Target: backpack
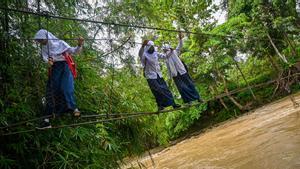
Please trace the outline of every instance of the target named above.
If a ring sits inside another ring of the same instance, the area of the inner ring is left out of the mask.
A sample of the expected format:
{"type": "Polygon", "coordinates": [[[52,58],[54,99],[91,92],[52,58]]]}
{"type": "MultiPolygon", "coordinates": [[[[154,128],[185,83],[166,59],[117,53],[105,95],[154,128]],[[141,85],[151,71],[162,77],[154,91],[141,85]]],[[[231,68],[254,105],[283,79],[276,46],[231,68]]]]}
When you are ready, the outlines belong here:
{"type": "Polygon", "coordinates": [[[72,57],[68,52],[64,52],[63,55],[67,63],[72,74],[75,80],[76,77],[77,79],[77,74],[76,67],[77,67],[72,57]]]}

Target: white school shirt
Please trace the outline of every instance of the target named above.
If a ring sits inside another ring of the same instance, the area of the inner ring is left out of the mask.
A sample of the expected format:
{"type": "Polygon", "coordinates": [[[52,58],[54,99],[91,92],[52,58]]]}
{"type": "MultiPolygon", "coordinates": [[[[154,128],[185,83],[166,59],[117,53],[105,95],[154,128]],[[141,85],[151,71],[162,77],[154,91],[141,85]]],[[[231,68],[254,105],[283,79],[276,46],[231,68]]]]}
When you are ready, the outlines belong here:
{"type": "Polygon", "coordinates": [[[72,47],[64,41],[59,39],[50,32],[44,29],[40,29],[35,35],[34,40],[43,39],[49,40],[48,41],[46,45],[42,45],[42,52],[41,50],[43,60],[47,63],[50,57],[54,59],[53,60],[54,62],[59,61],[65,61],[65,59],[62,53],[67,52],[71,54],[77,54],[81,51],[82,47],[72,47]]]}
{"type": "Polygon", "coordinates": [[[175,50],[171,51],[170,49],[166,54],[165,60],[168,70],[169,75],[172,79],[172,77],[176,77],[178,74],[182,75],[186,73],[187,73],[187,71],[184,66],[184,65],[178,56],[180,55],[180,51],[183,45],[183,41],[181,40],[180,40],[178,45],[175,50]]]}
{"type": "MultiPolygon", "coordinates": [[[[65,59],[63,55],[61,54],[63,53],[59,54],[53,54],[49,56],[47,51],[43,51],[42,49],[42,57],[45,62],[48,62],[49,57],[52,57],[54,62],[63,61],[65,61],[65,59]]],[[[83,48],[78,46],[76,47],[70,47],[64,52],[67,52],[71,54],[72,55],[74,55],[80,53],[82,49],[83,48]]]]}
{"type": "Polygon", "coordinates": [[[161,77],[162,79],[162,74],[158,60],[159,59],[165,59],[166,57],[166,55],[161,53],[159,53],[156,51],[152,54],[146,54],[147,51],[144,51],[146,46],[145,47],[141,47],[139,51],[139,55],[140,59],[145,71],[145,75],[146,79],[155,79],[159,78],[157,77],[158,75],[160,79],[161,77]]]}

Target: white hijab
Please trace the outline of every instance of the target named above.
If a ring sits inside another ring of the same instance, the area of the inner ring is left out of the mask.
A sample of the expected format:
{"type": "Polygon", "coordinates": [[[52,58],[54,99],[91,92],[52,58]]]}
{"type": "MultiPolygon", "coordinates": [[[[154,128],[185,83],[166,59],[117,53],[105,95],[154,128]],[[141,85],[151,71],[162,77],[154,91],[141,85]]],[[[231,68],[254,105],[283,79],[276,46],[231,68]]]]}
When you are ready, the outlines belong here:
{"type": "Polygon", "coordinates": [[[48,41],[49,42],[45,45],[42,45],[42,53],[43,57],[53,57],[61,54],[70,48],[71,48],[65,41],[61,40],[60,40],[51,33],[44,29],[41,29],[36,33],[34,38],[35,40],[42,39],[47,39],[48,41]]]}

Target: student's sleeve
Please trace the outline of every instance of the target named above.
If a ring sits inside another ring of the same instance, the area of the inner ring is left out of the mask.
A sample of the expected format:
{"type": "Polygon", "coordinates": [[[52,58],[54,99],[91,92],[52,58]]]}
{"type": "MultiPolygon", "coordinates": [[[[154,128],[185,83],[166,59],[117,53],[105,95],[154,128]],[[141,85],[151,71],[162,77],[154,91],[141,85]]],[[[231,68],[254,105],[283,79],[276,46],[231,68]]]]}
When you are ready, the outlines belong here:
{"type": "Polygon", "coordinates": [[[183,45],[183,41],[184,40],[180,39],[178,44],[176,48],[176,51],[179,55],[180,53],[181,48],[182,50],[183,45]]]}
{"type": "Polygon", "coordinates": [[[69,52],[71,54],[75,55],[80,53],[82,49],[82,47],[80,46],[76,46],[78,47],[72,47],[67,50],[67,52],[69,52]]]}
{"type": "Polygon", "coordinates": [[[161,59],[166,59],[167,57],[167,55],[162,53],[157,53],[158,58],[161,59]]]}
{"type": "Polygon", "coordinates": [[[42,57],[43,61],[47,63],[48,61],[48,55],[42,54],[42,57]]]}
{"type": "Polygon", "coordinates": [[[51,59],[51,57],[54,58],[51,56],[49,56],[48,52],[43,52],[42,50],[42,58],[45,63],[48,63],[50,57],[51,59]]]}

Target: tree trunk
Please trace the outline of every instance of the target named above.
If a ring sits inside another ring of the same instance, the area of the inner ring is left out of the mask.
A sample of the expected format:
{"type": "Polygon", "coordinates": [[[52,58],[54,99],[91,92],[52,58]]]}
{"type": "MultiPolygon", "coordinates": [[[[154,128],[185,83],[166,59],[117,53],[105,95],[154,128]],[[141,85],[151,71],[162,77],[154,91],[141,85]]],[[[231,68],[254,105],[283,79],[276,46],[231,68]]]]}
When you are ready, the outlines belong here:
{"type": "Polygon", "coordinates": [[[283,34],[287,42],[291,48],[292,50],[293,57],[296,57],[297,53],[296,55],[296,52],[295,44],[292,43],[292,40],[291,42],[287,34],[288,33],[283,32],[283,34]]]}
{"type": "Polygon", "coordinates": [[[299,61],[295,63],[294,66],[297,70],[298,71],[300,72],[300,61],[299,61]]]}
{"type": "Polygon", "coordinates": [[[249,85],[249,84],[244,75],[237,62],[234,58],[232,58],[235,64],[243,79],[245,81],[248,88],[251,93],[252,96],[254,100],[258,100],[257,99],[253,91],[249,85]]]}
{"type": "MultiPolygon", "coordinates": [[[[8,12],[6,9],[4,12],[4,20],[1,19],[3,25],[4,31],[1,32],[1,36],[5,37],[1,39],[0,42],[0,66],[0,93],[1,97],[6,98],[8,89],[9,89],[9,78],[8,67],[3,65],[10,65],[10,61],[9,57],[10,53],[10,47],[9,42],[10,44],[9,29],[9,17],[8,12]]],[[[6,106],[6,100],[4,99],[5,100],[0,99],[1,102],[2,100],[4,104],[0,104],[0,111],[2,112],[5,110],[6,106]]],[[[5,0],[5,7],[8,8],[8,0],[5,0]]]]}
{"type": "MultiPolygon", "coordinates": [[[[223,100],[222,98],[217,99],[219,100],[223,107],[227,110],[229,110],[227,106],[223,100]]],[[[215,91],[218,91],[214,88],[217,88],[210,85],[209,87],[214,95],[218,93],[215,91]]]]}
{"type": "Polygon", "coordinates": [[[229,109],[222,98],[219,99],[220,102],[226,110],[230,110],[229,109]]]}
{"type": "Polygon", "coordinates": [[[225,92],[230,100],[241,110],[244,110],[244,106],[243,106],[234,99],[229,92],[227,87],[227,83],[226,80],[221,73],[217,70],[218,74],[218,75],[222,80],[224,84],[225,92]]]}
{"type": "Polygon", "coordinates": [[[225,87],[225,92],[230,100],[241,110],[244,110],[244,107],[233,98],[230,94],[227,87],[225,87]]]}
{"type": "Polygon", "coordinates": [[[268,32],[267,35],[267,36],[270,42],[278,56],[286,63],[288,63],[288,62],[285,56],[281,54],[276,46],[273,41],[268,32]]]}
{"type": "Polygon", "coordinates": [[[281,68],[279,66],[276,61],[275,62],[271,55],[267,54],[267,56],[272,66],[277,72],[281,72],[281,68]]]}

